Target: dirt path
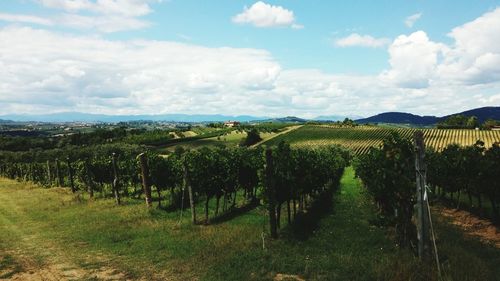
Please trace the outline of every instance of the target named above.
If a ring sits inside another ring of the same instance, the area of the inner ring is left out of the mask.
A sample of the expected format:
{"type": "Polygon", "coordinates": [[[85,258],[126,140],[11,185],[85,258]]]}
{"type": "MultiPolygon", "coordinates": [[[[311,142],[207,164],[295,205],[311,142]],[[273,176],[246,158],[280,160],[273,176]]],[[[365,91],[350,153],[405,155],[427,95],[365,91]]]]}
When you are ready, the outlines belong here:
{"type": "Polygon", "coordinates": [[[257,143],[251,146],[252,147],[256,147],[281,135],[286,134],[295,130],[298,129],[304,125],[296,125],[298,126],[293,126],[289,127],[285,130],[272,136],[257,143]]]}
{"type": "Polygon", "coordinates": [[[27,215],[26,210],[9,200],[9,192],[5,190],[0,195],[0,227],[1,235],[5,240],[0,239],[0,280],[42,280],[46,281],[65,280],[128,280],[127,275],[109,267],[105,266],[107,258],[103,256],[98,256],[94,255],[90,256],[84,261],[74,261],[70,256],[71,251],[79,249],[68,245],[61,245],[42,238],[36,230],[36,225],[38,222],[33,220],[27,215]]]}
{"type": "Polygon", "coordinates": [[[447,208],[442,206],[436,206],[432,208],[438,213],[447,218],[449,218],[451,223],[461,228],[466,234],[477,237],[482,241],[488,244],[490,244],[500,249],[500,229],[487,220],[481,219],[473,215],[466,211],[454,209],[447,208]]]}
{"type": "Polygon", "coordinates": [[[88,270],[67,264],[49,264],[41,266],[31,264],[25,260],[21,262],[21,270],[15,268],[16,272],[8,272],[8,269],[3,272],[0,272],[1,275],[7,278],[0,278],[0,280],[39,281],[80,280],[130,280],[123,274],[111,268],[101,268],[92,270],[88,270]]]}

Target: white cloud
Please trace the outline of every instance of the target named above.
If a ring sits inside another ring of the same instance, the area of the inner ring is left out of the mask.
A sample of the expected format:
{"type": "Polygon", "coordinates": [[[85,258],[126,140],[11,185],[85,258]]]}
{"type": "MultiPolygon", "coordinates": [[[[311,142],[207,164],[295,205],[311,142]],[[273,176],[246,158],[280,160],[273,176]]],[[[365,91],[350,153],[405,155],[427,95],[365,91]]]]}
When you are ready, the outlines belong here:
{"type": "Polygon", "coordinates": [[[500,80],[500,65],[498,61],[500,54],[500,46],[497,41],[500,33],[500,7],[472,21],[455,28],[448,34],[455,42],[451,50],[445,58],[444,62],[439,68],[439,74],[444,78],[470,84],[494,82],[500,80]]]}
{"type": "Polygon", "coordinates": [[[148,21],[140,20],[136,18],[131,17],[113,16],[86,16],[74,14],[65,14],[54,19],[57,23],[66,26],[73,28],[84,30],[96,30],[100,32],[109,33],[128,30],[133,30],[142,29],[150,26],[151,25],[148,21]]]}
{"type": "Polygon", "coordinates": [[[84,11],[89,11],[94,13],[110,15],[120,15],[126,17],[135,17],[147,15],[152,12],[152,10],[149,4],[155,2],[160,2],[156,0],[93,0],[95,1],[87,0],[38,0],[43,6],[51,8],[62,9],[68,12],[74,13],[84,11]]]}
{"type": "Polygon", "coordinates": [[[390,61],[391,69],[383,73],[380,77],[384,80],[391,81],[404,88],[426,88],[434,77],[434,74],[438,65],[438,58],[440,54],[446,50],[446,46],[430,41],[426,33],[422,31],[417,31],[408,36],[402,35],[396,38],[389,48],[390,61]]]}
{"type": "Polygon", "coordinates": [[[270,53],[264,50],[239,48],[211,48],[165,41],[138,41],[106,40],[100,37],[70,35],[27,27],[11,26],[0,28],[0,106],[2,113],[44,113],[60,111],[76,111],[113,114],[205,113],[268,115],[294,115],[306,117],[321,115],[368,115],[390,110],[406,111],[421,114],[445,114],[480,106],[498,104],[500,93],[500,47],[495,42],[499,29],[500,8],[452,30],[449,35],[454,41],[451,45],[433,41],[424,31],[398,36],[389,47],[390,67],[378,75],[332,75],[316,69],[284,69],[270,53]]]}
{"type": "Polygon", "coordinates": [[[45,7],[65,11],[61,14],[53,15],[48,18],[40,18],[35,16],[27,15],[0,14],[0,20],[14,22],[20,22],[44,25],[59,25],[84,30],[95,30],[106,33],[128,30],[133,30],[145,28],[151,25],[148,21],[140,18],[149,14],[153,11],[150,4],[162,2],[164,0],[34,0],[45,7]]]}
{"type": "Polygon", "coordinates": [[[0,66],[0,103],[9,103],[39,105],[41,109],[50,106],[80,110],[101,110],[111,113],[115,113],[114,105],[119,104],[122,111],[133,112],[210,112],[225,111],[229,105],[235,113],[248,109],[248,105],[255,103],[251,94],[245,97],[242,93],[272,90],[281,71],[280,65],[275,62],[268,52],[261,50],[225,48],[207,48],[193,45],[158,41],[110,41],[93,37],[70,36],[24,27],[7,27],[0,30],[0,56],[5,58],[0,66]]]}
{"type": "Polygon", "coordinates": [[[249,8],[245,7],[243,12],[233,17],[232,20],[233,22],[241,24],[251,24],[257,27],[272,27],[289,26],[295,29],[302,29],[304,26],[296,23],[295,20],[294,12],[290,10],[284,8],[280,6],[276,6],[265,3],[261,1],[258,1],[249,8]]]}
{"type": "Polygon", "coordinates": [[[0,13],[0,21],[4,21],[18,23],[26,23],[42,25],[49,26],[53,25],[53,22],[49,19],[44,18],[35,16],[19,14],[14,14],[0,13]]]}
{"type": "Polygon", "coordinates": [[[76,12],[81,10],[88,9],[92,4],[92,2],[87,0],[38,0],[38,2],[44,6],[51,8],[55,8],[62,9],[73,12],[76,12]]]}
{"type": "Polygon", "coordinates": [[[391,68],[380,75],[383,81],[394,83],[402,87],[415,88],[423,88],[428,87],[432,84],[442,84],[473,85],[495,83],[500,81],[500,47],[497,43],[497,36],[500,32],[500,7],[490,12],[486,13],[472,21],[455,28],[448,34],[455,41],[450,46],[430,40],[425,32],[417,31],[407,36],[402,35],[395,39],[389,48],[390,62],[391,68]]]}
{"type": "Polygon", "coordinates": [[[335,41],[335,45],[339,47],[351,47],[355,46],[360,47],[369,47],[374,48],[383,47],[389,44],[390,40],[387,38],[375,38],[369,35],[362,35],[355,33],[353,33],[348,36],[343,38],[338,39],[335,41]]]}
{"type": "Polygon", "coordinates": [[[416,22],[417,21],[421,18],[422,14],[423,13],[416,13],[406,18],[404,22],[407,27],[412,28],[416,22]]]}
{"type": "Polygon", "coordinates": [[[87,16],[75,14],[64,14],[48,18],[44,18],[27,15],[11,14],[0,14],[0,21],[3,21],[17,23],[24,23],[47,26],[64,26],[81,30],[88,30],[109,33],[121,31],[142,29],[151,25],[149,22],[130,17],[114,16],[87,16]]]}

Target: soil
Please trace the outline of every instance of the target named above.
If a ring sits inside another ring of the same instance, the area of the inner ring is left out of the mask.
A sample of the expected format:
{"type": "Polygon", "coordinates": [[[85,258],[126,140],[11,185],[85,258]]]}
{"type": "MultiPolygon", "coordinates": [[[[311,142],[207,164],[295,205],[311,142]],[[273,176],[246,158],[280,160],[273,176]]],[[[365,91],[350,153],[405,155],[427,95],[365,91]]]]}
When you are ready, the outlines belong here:
{"type": "Polygon", "coordinates": [[[305,281],[305,279],[303,279],[297,275],[282,274],[280,273],[276,275],[273,280],[276,281],[305,281]]]}
{"type": "Polygon", "coordinates": [[[483,242],[494,246],[495,247],[500,249],[500,233],[499,228],[494,225],[489,221],[478,217],[464,210],[452,209],[441,206],[433,207],[433,209],[445,217],[449,218],[452,224],[457,226],[463,230],[467,234],[479,238],[483,242]]]}
{"type": "Polygon", "coordinates": [[[33,262],[28,258],[25,259],[18,256],[14,264],[8,267],[4,268],[0,271],[0,280],[33,281],[87,280],[130,280],[126,275],[112,268],[107,267],[103,267],[95,269],[85,269],[74,265],[61,263],[40,264],[33,262]]]}

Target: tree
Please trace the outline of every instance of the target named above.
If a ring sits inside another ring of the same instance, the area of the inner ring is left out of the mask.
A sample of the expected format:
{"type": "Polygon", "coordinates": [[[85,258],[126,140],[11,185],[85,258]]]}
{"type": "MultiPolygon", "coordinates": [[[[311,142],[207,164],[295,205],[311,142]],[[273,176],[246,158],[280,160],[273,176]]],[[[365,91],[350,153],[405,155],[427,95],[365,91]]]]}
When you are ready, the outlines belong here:
{"type": "Polygon", "coordinates": [[[438,123],[437,127],[440,128],[467,128],[472,129],[478,127],[479,127],[479,122],[477,117],[476,116],[472,116],[468,117],[464,115],[458,114],[450,116],[443,121],[439,123],[438,123]]]}
{"type": "Polygon", "coordinates": [[[469,128],[473,129],[474,128],[478,128],[480,125],[478,118],[476,116],[472,116],[468,118],[466,123],[466,127],[469,128]]]}
{"type": "Polygon", "coordinates": [[[262,140],[257,129],[254,128],[247,132],[247,137],[240,142],[240,146],[247,146],[247,147],[257,143],[262,140]]]}

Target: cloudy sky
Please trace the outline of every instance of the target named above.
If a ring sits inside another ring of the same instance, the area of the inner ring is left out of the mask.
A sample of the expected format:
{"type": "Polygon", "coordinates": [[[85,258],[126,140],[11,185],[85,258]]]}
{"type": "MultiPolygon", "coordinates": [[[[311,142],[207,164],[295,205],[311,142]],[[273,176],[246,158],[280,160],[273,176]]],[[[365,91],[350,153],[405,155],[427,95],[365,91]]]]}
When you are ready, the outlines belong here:
{"type": "Polygon", "coordinates": [[[268,0],[264,1],[228,0],[0,0],[0,114],[36,114],[70,111],[111,114],[162,114],[171,113],[276,116],[289,115],[312,117],[320,115],[356,115],[367,116],[385,111],[403,111],[419,114],[443,115],[482,106],[500,106],[500,0],[463,1],[399,0],[364,1],[268,0]]]}

